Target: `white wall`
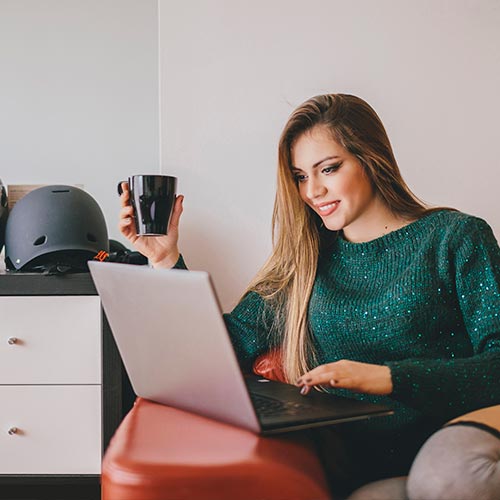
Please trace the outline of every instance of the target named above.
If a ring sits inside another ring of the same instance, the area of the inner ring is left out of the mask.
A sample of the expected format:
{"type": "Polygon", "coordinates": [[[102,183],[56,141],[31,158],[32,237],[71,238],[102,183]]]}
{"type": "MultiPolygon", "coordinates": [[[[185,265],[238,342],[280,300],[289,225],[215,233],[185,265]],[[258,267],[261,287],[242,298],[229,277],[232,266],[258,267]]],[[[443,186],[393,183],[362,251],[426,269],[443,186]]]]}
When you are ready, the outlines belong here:
{"type": "Polygon", "coordinates": [[[182,225],[181,248],[190,266],[212,271],[225,309],[229,309],[271,250],[270,221],[275,187],[276,145],[281,130],[292,109],[312,95],[329,92],[348,92],[362,96],[375,107],[386,125],[405,178],[416,193],[430,203],[451,205],[486,218],[500,236],[500,220],[495,149],[498,132],[500,73],[500,2],[496,0],[360,0],[348,2],[337,0],[192,0],[185,2],[159,0],[0,0],[0,178],[7,183],[82,183],[104,209],[111,236],[118,238],[115,183],[131,173],[159,171],[161,145],[161,171],[178,175],[186,201],[182,225]],[[161,92],[158,96],[158,58],[160,62],[161,92]],[[158,20],[160,24],[160,55],[158,51],[158,20]],[[162,117],[160,144],[159,111],[162,117]]]}
{"type": "Polygon", "coordinates": [[[376,109],[385,124],[404,176],[414,192],[429,203],[452,206],[487,219],[500,236],[500,206],[496,148],[500,110],[500,2],[496,0],[360,0],[348,2],[341,0],[192,0],[188,2],[160,1],[160,47],[162,172],[179,175],[181,191],[186,195],[181,248],[190,266],[212,271],[225,309],[232,305],[270,252],[270,222],[275,185],[276,147],[279,134],[292,109],[312,95],[333,92],[352,93],[364,98],[376,109]]]}
{"type": "Polygon", "coordinates": [[[86,190],[94,196],[104,211],[111,237],[118,238],[117,219],[119,209],[115,183],[131,174],[143,172],[159,172],[158,27],[158,0],[0,0],[0,178],[7,184],[74,184],[83,184],[86,190]]]}

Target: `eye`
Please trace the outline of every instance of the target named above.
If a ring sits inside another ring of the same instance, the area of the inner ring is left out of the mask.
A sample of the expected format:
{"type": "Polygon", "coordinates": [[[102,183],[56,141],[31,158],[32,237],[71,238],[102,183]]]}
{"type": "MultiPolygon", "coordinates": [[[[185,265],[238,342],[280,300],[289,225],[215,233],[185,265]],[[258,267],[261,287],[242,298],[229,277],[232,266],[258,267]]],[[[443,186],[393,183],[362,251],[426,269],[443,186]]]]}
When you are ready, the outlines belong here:
{"type": "Polygon", "coordinates": [[[305,175],[301,174],[296,174],[295,173],[294,178],[297,183],[301,183],[305,181],[307,177],[305,175]]]}
{"type": "Polygon", "coordinates": [[[326,167],[322,169],[322,173],[327,174],[329,174],[336,171],[341,167],[342,163],[338,163],[338,164],[331,165],[326,167]]]}

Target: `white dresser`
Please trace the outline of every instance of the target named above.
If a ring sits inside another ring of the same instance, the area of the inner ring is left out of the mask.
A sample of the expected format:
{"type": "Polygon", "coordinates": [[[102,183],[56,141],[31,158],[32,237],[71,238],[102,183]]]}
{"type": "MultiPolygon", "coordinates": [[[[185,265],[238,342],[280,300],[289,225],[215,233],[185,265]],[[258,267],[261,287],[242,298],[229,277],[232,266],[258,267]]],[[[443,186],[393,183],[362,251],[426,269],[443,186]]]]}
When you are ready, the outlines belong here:
{"type": "Polygon", "coordinates": [[[121,419],[121,369],[119,356],[89,274],[71,275],[60,277],[53,276],[0,274],[0,499],[6,487],[14,488],[29,484],[50,485],[55,488],[58,482],[99,481],[103,451],[121,419]]]}

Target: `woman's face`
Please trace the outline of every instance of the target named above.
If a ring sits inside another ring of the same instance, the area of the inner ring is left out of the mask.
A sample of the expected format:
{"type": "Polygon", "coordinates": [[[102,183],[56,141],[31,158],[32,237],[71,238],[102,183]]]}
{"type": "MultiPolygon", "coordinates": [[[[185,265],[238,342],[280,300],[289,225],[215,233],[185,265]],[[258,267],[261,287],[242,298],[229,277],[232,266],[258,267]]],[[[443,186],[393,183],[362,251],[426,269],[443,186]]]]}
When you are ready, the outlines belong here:
{"type": "Polygon", "coordinates": [[[318,126],[298,137],[291,151],[292,165],[292,172],[297,182],[300,196],[305,203],[320,216],[326,228],[335,231],[343,229],[345,236],[352,229],[359,234],[361,228],[368,224],[371,218],[371,212],[376,211],[379,204],[369,180],[357,158],[349,152],[332,138],[331,133],[324,127],[318,126]]]}

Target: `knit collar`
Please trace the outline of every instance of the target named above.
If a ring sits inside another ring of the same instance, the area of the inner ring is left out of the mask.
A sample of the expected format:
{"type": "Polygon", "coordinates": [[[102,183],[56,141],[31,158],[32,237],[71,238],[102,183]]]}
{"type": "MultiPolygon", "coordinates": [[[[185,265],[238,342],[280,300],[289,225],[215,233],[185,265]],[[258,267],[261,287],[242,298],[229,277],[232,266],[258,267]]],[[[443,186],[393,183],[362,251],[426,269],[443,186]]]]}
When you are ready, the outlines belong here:
{"type": "Polygon", "coordinates": [[[338,232],[334,247],[336,251],[353,255],[358,255],[383,251],[396,247],[409,242],[418,240],[423,235],[428,233],[434,222],[441,214],[448,210],[439,210],[425,215],[401,228],[370,241],[359,243],[350,242],[344,238],[341,231],[338,232]]]}

